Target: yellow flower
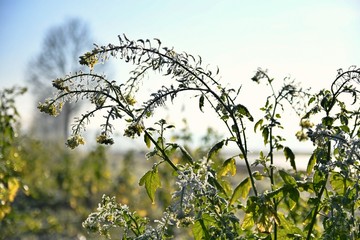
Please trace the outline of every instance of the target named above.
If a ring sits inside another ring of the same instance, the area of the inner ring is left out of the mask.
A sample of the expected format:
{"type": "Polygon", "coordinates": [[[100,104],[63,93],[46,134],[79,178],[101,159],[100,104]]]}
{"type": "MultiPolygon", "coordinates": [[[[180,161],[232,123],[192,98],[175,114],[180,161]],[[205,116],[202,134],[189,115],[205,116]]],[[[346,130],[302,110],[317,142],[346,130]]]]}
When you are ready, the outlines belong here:
{"type": "Polygon", "coordinates": [[[69,148],[73,149],[81,144],[82,145],[86,144],[85,143],[85,142],[84,138],[79,135],[75,135],[71,137],[67,140],[66,144],[69,148]]]}

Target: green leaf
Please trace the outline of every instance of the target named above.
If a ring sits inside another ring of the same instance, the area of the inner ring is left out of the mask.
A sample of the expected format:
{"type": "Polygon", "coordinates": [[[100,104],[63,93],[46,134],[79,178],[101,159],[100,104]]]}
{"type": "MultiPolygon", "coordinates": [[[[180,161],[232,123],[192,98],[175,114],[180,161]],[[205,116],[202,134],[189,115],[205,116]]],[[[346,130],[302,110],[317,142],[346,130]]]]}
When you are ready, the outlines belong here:
{"type": "Polygon", "coordinates": [[[211,176],[209,176],[208,181],[209,183],[221,192],[227,195],[227,192],[220,183],[220,182],[213,177],[211,176]]]}
{"type": "Polygon", "coordinates": [[[263,119],[260,119],[259,121],[255,123],[254,128],[254,132],[256,132],[258,127],[261,127],[263,123],[263,119]]]}
{"type": "Polygon", "coordinates": [[[243,221],[242,226],[241,224],[242,229],[246,230],[247,229],[251,229],[254,225],[253,213],[251,212],[247,213],[246,214],[243,221]]]}
{"type": "Polygon", "coordinates": [[[291,186],[296,187],[297,185],[295,178],[293,177],[285,171],[283,170],[279,170],[279,173],[281,177],[285,183],[286,184],[291,186]]]}
{"type": "Polygon", "coordinates": [[[324,173],[323,175],[323,173],[319,171],[315,171],[313,178],[313,184],[315,192],[317,192],[323,185],[326,180],[325,175],[324,173]]]}
{"type": "Polygon", "coordinates": [[[323,118],[322,119],[322,124],[325,126],[332,126],[333,122],[334,122],[334,118],[328,116],[323,118]]]}
{"type": "Polygon", "coordinates": [[[201,223],[201,220],[197,220],[193,225],[192,227],[192,231],[194,238],[194,240],[200,240],[205,239],[205,237],[206,229],[203,229],[203,227],[201,223]]]}
{"type": "Polygon", "coordinates": [[[141,186],[145,185],[145,188],[149,197],[153,204],[154,204],[155,194],[156,191],[161,185],[160,179],[157,168],[156,167],[149,171],[140,179],[139,184],[141,186]]]}
{"type": "Polygon", "coordinates": [[[290,148],[289,147],[285,147],[283,151],[284,151],[284,153],[286,160],[290,159],[290,163],[293,169],[296,171],[295,155],[294,154],[290,148]]]}
{"type": "Polygon", "coordinates": [[[202,94],[199,99],[199,108],[203,113],[204,99],[204,94],[202,94]]]}
{"type": "Polygon", "coordinates": [[[268,200],[276,198],[281,198],[283,197],[285,193],[284,194],[285,190],[285,186],[281,187],[270,192],[266,192],[265,196],[268,200]]]}
{"type": "Polygon", "coordinates": [[[248,109],[244,106],[240,104],[239,104],[235,106],[234,109],[236,112],[240,114],[240,116],[245,116],[251,121],[253,121],[254,120],[248,109]]]}
{"type": "Polygon", "coordinates": [[[147,148],[150,148],[151,146],[151,140],[147,132],[146,134],[145,132],[144,137],[144,141],[146,144],[147,148]]]}
{"type": "Polygon", "coordinates": [[[210,239],[210,235],[207,229],[208,228],[211,226],[215,226],[216,224],[216,220],[208,214],[203,214],[200,219],[197,220],[194,224],[192,228],[192,230],[194,237],[195,240],[210,239]]]}
{"type": "Polygon", "coordinates": [[[264,141],[265,146],[268,142],[269,134],[269,129],[266,127],[265,127],[262,132],[262,134],[264,141]]]}
{"type": "Polygon", "coordinates": [[[340,126],[341,129],[342,130],[346,133],[350,133],[350,129],[347,125],[344,125],[340,126]]]}
{"type": "Polygon", "coordinates": [[[341,174],[334,172],[330,174],[330,183],[334,191],[341,195],[343,195],[345,190],[346,182],[341,174]]]}
{"type": "Polygon", "coordinates": [[[251,188],[251,182],[249,177],[247,177],[236,187],[230,200],[230,205],[234,204],[241,196],[244,200],[247,197],[251,188]]]}
{"type": "Polygon", "coordinates": [[[194,161],[190,154],[187,151],[183,146],[179,145],[176,143],[167,143],[167,145],[172,147],[174,149],[179,148],[185,160],[192,164],[194,163],[194,161]]]}
{"type": "Polygon", "coordinates": [[[218,152],[223,146],[225,141],[223,140],[217,143],[212,147],[208,153],[208,158],[207,158],[208,160],[214,157],[214,155],[218,153],[218,152]]]}
{"type": "Polygon", "coordinates": [[[254,178],[254,179],[258,180],[262,180],[264,177],[265,176],[258,171],[254,171],[252,174],[252,175],[254,178]]]}
{"type": "Polygon", "coordinates": [[[317,161],[316,155],[317,154],[313,153],[310,158],[307,166],[306,172],[309,176],[312,173],[314,166],[317,161]]]}
{"type": "Polygon", "coordinates": [[[340,115],[340,120],[341,124],[346,125],[348,125],[348,119],[346,115],[340,115]]]}
{"type": "Polygon", "coordinates": [[[290,210],[293,210],[296,205],[299,201],[300,195],[299,191],[295,188],[289,188],[291,189],[287,189],[288,197],[289,195],[289,200],[290,210]]]}
{"type": "Polygon", "coordinates": [[[178,146],[179,148],[182,153],[184,158],[190,163],[193,164],[194,162],[193,158],[191,156],[184,147],[183,147],[179,145],[178,146]]]}
{"type": "Polygon", "coordinates": [[[278,239],[303,239],[304,233],[300,228],[296,227],[296,224],[290,219],[292,218],[287,219],[282,212],[278,211],[277,215],[280,221],[280,226],[278,229],[278,239]]]}
{"type": "Polygon", "coordinates": [[[234,158],[230,158],[225,161],[222,166],[218,172],[218,176],[224,176],[228,173],[230,173],[233,177],[236,173],[236,163],[234,158]]]}

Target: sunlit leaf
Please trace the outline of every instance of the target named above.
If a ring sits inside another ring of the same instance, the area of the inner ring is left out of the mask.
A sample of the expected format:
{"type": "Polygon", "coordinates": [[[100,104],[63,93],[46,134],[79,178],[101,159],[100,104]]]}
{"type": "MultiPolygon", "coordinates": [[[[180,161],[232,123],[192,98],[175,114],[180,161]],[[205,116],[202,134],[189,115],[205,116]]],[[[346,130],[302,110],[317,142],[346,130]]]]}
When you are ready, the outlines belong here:
{"type": "Polygon", "coordinates": [[[304,235],[304,233],[300,228],[296,227],[296,225],[289,217],[289,219],[285,217],[283,213],[279,212],[278,211],[277,215],[280,221],[280,225],[279,223],[280,228],[278,228],[278,236],[277,234],[278,239],[303,239],[304,235]]]}
{"type": "Polygon", "coordinates": [[[258,171],[254,171],[252,174],[252,175],[254,178],[254,179],[258,180],[262,180],[264,177],[265,176],[258,171]]]}
{"type": "Polygon", "coordinates": [[[211,226],[212,226],[216,225],[216,221],[213,217],[208,214],[203,214],[200,219],[197,220],[194,224],[192,228],[192,230],[194,237],[195,240],[210,239],[210,235],[207,229],[211,226]]]}
{"type": "Polygon", "coordinates": [[[141,186],[145,185],[145,188],[148,195],[153,204],[154,204],[155,197],[155,193],[158,188],[161,187],[160,177],[159,176],[157,168],[155,168],[149,171],[140,179],[139,184],[141,186]]]}
{"type": "Polygon", "coordinates": [[[201,223],[201,220],[197,220],[193,225],[192,227],[192,231],[194,239],[195,240],[201,240],[205,238],[205,235],[206,229],[204,229],[201,223]]]}
{"type": "Polygon", "coordinates": [[[8,184],[8,188],[9,192],[8,199],[10,202],[13,202],[15,198],[17,193],[20,186],[20,184],[19,180],[14,177],[10,178],[9,177],[8,184]]]}
{"type": "Polygon", "coordinates": [[[236,187],[230,200],[230,205],[234,204],[239,198],[241,198],[245,199],[248,195],[251,188],[251,182],[249,177],[247,177],[236,187]]]}
{"type": "Polygon", "coordinates": [[[285,171],[283,170],[279,170],[279,173],[281,177],[285,183],[286,184],[290,185],[294,187],[295,187],[297,183],[296,182],[295,178],[293,177],[285,171]]]}
{"type": "Polygon", "coordinates": [[[236,173],[236,163],[234,158],[229,158],[231,159],[227,159],[223,164],[218,173],[219,176],[224,176],[228,173],[230,173],[233,177],[236,173]]]}
{"type": "Polygon", "coordinates": [[[242,225],[241,224],[242,229],[251,229],[254,225],[253,213],[251,211],[250,213],[246,213],[245,217],[244,217],[242,225]]]}

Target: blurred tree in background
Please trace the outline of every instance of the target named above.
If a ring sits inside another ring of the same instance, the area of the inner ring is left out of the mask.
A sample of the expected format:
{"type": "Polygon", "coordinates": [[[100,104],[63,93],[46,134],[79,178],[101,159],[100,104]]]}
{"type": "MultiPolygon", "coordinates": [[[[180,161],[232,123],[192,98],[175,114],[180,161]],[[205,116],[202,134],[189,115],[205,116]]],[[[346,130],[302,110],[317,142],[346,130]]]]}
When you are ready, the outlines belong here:
{"type": "MultiPolygon", "coordinates": [[[[91,32],[87,23],[79,19],[74,18],[66,21],[61,25],[50,28],[45,37],[39,53],[29,63],[27,74],[27,79],[36,97],[36,103],[52,92],[52,88],[51,81],[58,76],[64,75],[70,72],[76,72],[83,69],[78,62],[78,56],[82,54],[85,50],[92,46],[92,41],[91,32]]],[[[54,121],[43,115],[36,115],[33,127],[33,129],[39,136],[57,140],[61,137],[62,141],[69,133],[70,120],[74,112],[82,106],[79,104],[74,105],[68,103],[63,106],[64,114],[54,121]]]]}

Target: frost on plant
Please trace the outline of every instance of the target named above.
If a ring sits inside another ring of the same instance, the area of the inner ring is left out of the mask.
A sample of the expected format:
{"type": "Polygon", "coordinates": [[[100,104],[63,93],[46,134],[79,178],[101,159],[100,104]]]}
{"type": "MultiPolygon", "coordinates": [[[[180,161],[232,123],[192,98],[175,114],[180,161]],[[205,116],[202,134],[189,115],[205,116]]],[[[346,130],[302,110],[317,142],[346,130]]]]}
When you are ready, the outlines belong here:
{"type": "Polygon", "coordinates": [[[330,88],[313,93],[300,87],[287,76],[281,86],[277,86],[266,70],[258,69],[252,79],[255,85],[264,83],[271,93],[264,97],[265,104],[259,110],[263,117],[255,121],[253,113],[259,109],[247,109],[246,100],[239,102],[241,86],[234,88],[220,82],[219,69],[203,65],[202,58],[163,46],[160,40],[130,40],[125,36],[119,36],[119,43],[98,46],[80,57],[80,63],[89,67],[91,72],[77,72],[53,81],[53,86],[57,91],[54,96],[38,106],[41,111],[55,116],[59,113],[64,102],[88,101],[92,106],[75,119],[67,146],[71,148],[84,144],[83,133],[94,116],[101,116],[103,120],[96,141],[101,144],[113,144],[113,134],[118,130],[118,121],[123,121],[125,128],[120,130],[124,136],[132,138],[143,136],[146,147],[153,149],[145,156],[154,161],[153,168],[140,179],[140,185],[144,186],[152,202],[156,203],[156,192],[162,181],[161,171],[172,171],[169,175],[176,179],[175,190],[171,195],[171,202],[164,208],[162,218],[152,221],[140,217],[134,212],[130,212],[126,206],[116,203],[114,198],[104,196],[99,208],[83,223],[86,229],[108,236],[111,228],[122,228],[123,239],[161,239],[172,238],[175,228],[190,228],[194,239],[331,239],[332,234],[338,239],[360,239],[359,191],[360,157],[359,143],[360,133],[359,97],[360,69],[353,66],[346,71],[340,70],[330,88]],[[201,112],[210,109],[227,130],[227,135],[209,148],[205,158],[199,161],[194,160],[193,153],[177,143],[167,141],[163,132],[174,127],[161,120],[150,126],[147,119],[153,117],[156,110],[178,97],[183,92],[193,93],[192,97],[198,100],[197,106],[201,112]],[[299,118],[300,130],[294,134],[301,141],[312,141],[313,147],[306,169],[298,170],[296,156],[283,135],[284,128],[282,115],[287,114],[288,106],[299,118]],[[125,81],[109,80],[105,74],[95,74],[96,62],[105,62],[110,58],[117,58],[135,66],[125,81]],[[138,100],[139,90],[149,73],[156,72],[168,78],[159,89],[154,89],[142,103],[138,100]],[[228,159],[216,158],[219,150],[229,145],[236,147],[235,154],[228,159]],[[262,139],[257,146],[249,146],[250,131],[259,134],[262,139]],[[280,169],[277,153],[281,153],[288,162],[287,169],[280,169]],[[259,150],[259,156],[254,158],[248,153],[259,150]],[[167,164],[171,169],[162,168],[167,164]],[[240,166],[244,171],[238,173],[240,166]]]}

